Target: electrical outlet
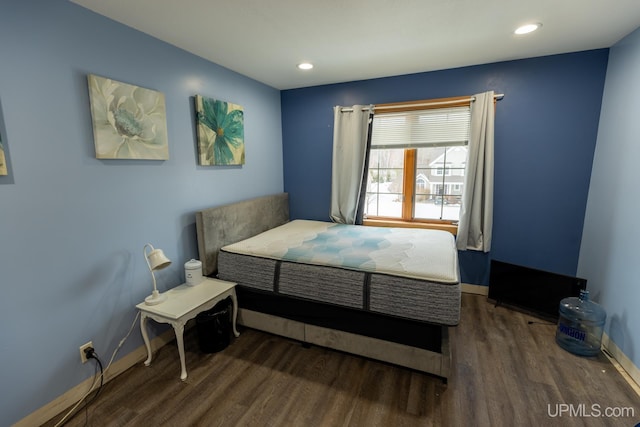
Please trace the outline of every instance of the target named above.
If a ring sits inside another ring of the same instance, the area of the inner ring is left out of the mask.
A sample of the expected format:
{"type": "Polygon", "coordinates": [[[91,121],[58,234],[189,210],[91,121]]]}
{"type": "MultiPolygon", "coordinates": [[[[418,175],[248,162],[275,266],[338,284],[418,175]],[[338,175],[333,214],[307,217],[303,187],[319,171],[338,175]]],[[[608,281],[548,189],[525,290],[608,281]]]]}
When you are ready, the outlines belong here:
{"type": "Polygon", "coordinates": [[[80,357],[81,361],[83,364],[87,362],[88,360],[85,353],[85,350],[89,348],[93,348],[93,345],[91,341],[90,341],[85,344],[79,347],[80,353],[80,357]]]}

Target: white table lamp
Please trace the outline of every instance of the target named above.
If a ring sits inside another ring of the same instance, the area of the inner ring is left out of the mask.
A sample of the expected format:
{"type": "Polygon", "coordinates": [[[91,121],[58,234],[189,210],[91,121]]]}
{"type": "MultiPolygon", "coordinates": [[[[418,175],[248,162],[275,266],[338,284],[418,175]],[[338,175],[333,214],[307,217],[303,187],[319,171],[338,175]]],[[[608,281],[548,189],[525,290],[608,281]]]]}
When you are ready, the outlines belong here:
{"type": "Polygon", "coordinates": [[[167,300],[167,295],[158,293],[154,271],[162,269],[170,265],[171,261],[166,257],[161,249],[156,249],[150,244],[146,244],[143,249],[143,253],[153,279],[153,290],[152,294],[145,298],[145,304],[150,305],[155,305],[167,300]],[[151,252],[147,252],[147,248],[151,248],[151,252]]]}

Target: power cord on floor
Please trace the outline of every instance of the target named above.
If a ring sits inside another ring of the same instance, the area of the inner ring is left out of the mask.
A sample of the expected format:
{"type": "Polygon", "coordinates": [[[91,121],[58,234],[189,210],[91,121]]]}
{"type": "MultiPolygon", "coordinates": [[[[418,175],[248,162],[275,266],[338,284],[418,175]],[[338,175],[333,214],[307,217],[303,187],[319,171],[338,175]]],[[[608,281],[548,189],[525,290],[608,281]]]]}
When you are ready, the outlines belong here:
{"type": "Polygon", "coordinates": [[[99,379],[100,377],[100,385],[97,389],[96,393],[89,402],[85,403],[85,407],[87,407],[96,400],[100,393],[104,384],[104,371],[102,363],[100,359],[94,349],[90,348],[87,352],[87,359],[93,359],[96,361],[96,365],[99,366],[100,372],[99,379]]]}
{"type": "Polygon", "coordinates": [[[86,360],[95,359],[95,369],[94,378],[89,391],[75,405],[56,425],[56,427],[62,425],[71,420],[84,409],[85,411],[85,426],[88,422],[88,406],[96,400],[102,388],[104,372],[101,361],[93,348],[88,348],[85,350],[86,360]],[[83,406],[78,409],[74,414],[74,412],[78,407],[93,391],[98,379],[100,379],[100,385],[97,389],[97,391],[90,401],[85,402],[83,406]],[[98,367],[101,373],[98,376],[98,367]]]}
{"type": "MultiPolygon", "coordinates": [[[[96,368],[94,381],[92,384],[92,389],[95,384],[98,377],[97,372],[98,366],[100,370],[100,384],[92,398],[83,405],[78,411],[75,415],[79,414],[84,408],[85,416],[85,426],[89,425],[88,424],[88,411],[89,407],[98,397],[101,391],[104,384],[104,371],[102,363],[100,359],[94,349],[92,348],[86,350],[87,360],[92,359],[96,360],[96,368]]],[[[69,420],[73,418],[72,416],[69,420]]]]}
{"type": "Polygon", "coordinates": [[[84,405],[84,409],[89,407],[87,406],[95,401],[103,386],[104,382],[104,377],[111,366],[117,353],[129,337],[139,317],[140,313],[138,311],[125,337],[120,342],[112,354],[111,358],[105,369],[103,369],[102,364],[94,349],[90,348],[86,350],[87,359],[91,359],[96,360],[96,366],[100,366],[100,372],[99,376],[96,375],[88,392],[80,398],[80,400],[66,413],[62,419],[55,424],[55,427],[58,427],[63,425],[75,416],[78,412],[74,413],[76,410],[94,390],[99,377],[100,380],[100,385],[96,394],[91,400],[84,405]]]}

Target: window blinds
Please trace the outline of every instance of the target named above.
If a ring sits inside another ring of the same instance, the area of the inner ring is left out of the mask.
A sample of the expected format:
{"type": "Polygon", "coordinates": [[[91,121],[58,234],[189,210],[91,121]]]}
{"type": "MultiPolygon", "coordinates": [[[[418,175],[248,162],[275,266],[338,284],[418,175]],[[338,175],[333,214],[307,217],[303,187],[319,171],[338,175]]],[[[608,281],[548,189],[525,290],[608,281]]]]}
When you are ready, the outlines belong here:
{"type": "Polygon", "coordinates": [[[374,114],[371,140],[371,144],[373,149],[436,147],[443,147],[464,145],[468,144],[470,123],[470,106],[465,106],[392,113],[374,114]]]}

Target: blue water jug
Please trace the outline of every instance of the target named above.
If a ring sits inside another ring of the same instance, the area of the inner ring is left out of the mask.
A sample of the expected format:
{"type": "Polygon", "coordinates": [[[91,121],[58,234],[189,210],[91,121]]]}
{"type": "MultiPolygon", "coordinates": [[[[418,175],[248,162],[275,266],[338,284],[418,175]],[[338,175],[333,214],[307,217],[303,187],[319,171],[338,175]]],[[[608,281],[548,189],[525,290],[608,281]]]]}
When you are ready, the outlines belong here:
{"type": "Polygon", "coordinates": [[[558,325],[556,333],[556,342],[564,349],[579,356],[596,356],[600,353],[602,335],[606,317],[606,312],[600,305],[589,300],[589,292],[581,289],[579,298],[574,297],[570,297],[562,299],[559,305],[559,316],[558,325]]]}

